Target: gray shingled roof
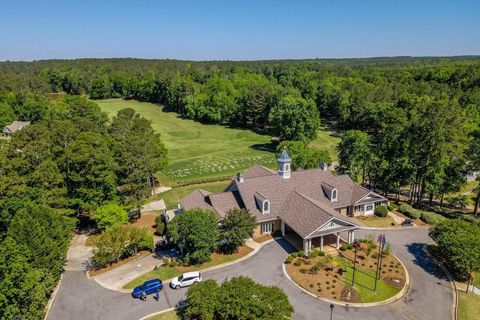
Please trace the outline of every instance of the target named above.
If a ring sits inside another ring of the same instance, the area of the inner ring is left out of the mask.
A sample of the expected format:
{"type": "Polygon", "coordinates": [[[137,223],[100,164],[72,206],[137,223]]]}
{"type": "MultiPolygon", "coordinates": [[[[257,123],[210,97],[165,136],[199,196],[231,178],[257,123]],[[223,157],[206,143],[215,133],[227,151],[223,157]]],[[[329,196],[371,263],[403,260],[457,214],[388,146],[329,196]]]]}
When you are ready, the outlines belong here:
{"type": "Polygon", "coordinates": [[[3,132],[8,133],[13,133],[17,131],[30,124],[30,122],[28,121],[14,121],[9,125],[5,126],[5,127],[3,130],[3,132]]]}
{"type": "Polygon", "coordinates": [[[256,217],[257,222],[273,220],[279,217],[283,220],[302,236],[309,234],[334,217],[355,225],[355,222],[334,209],[353,205],[370,193],[379,200],[384,198],[354,183],[348,175],[335,176],[332,172],[319,169],[311,169],[291,172],[290,178],[285,179],[277,175],[275,171],[256,165],[245,172],[243,183],[233,179],[226,192],[213,195],[203,190],[199,193],[195,191],[180,201],[185,210],[195,207],[215,210],[222,217],[230,208],[245,208],[256,217]],[[270,213],[263,215],[256,199],[260,196],[270,201],[270,213]],[[337,188],[337,201],[331,202],[325,193],[322,184],[337,188]]]}

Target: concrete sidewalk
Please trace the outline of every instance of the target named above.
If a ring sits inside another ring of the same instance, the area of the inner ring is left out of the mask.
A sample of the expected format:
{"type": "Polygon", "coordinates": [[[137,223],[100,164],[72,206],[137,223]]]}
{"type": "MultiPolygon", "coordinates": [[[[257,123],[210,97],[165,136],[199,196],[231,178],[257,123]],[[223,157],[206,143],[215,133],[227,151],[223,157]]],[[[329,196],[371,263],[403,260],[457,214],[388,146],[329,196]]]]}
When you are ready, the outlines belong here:
{"type": "Polygon", "coordinates": [[[126,284],[139,277],[153,270],[157,266],[161,266],[161,259],[157,258],[154,254],[148,254],[148,255],[141,257],[109,271],[97,276],[91,278],[103,287],[111,290],[118,291],[122,291],[122,287],[126,284]]]}
{"type": "MultiPolygon", "coordinates": [[[[94,280],[103,287],[112,290],[122,292],[126,292],[130,290],[122,289],[124,285],[141,276],[153,270],[155,266],[159,267],[161,264],[161,258],[156,257],[154,253],[149,255],[136,259],[119,267],[92,278],[94,280]]],[[[261,247],[269,242],[259,243],[250,238],[246,240],[245,245],[255,250],[246,256],[225,264],[207,268],[209,270],[218,268],[238,262],[239,262],[249,257],[257,252],[261,247]]]]}

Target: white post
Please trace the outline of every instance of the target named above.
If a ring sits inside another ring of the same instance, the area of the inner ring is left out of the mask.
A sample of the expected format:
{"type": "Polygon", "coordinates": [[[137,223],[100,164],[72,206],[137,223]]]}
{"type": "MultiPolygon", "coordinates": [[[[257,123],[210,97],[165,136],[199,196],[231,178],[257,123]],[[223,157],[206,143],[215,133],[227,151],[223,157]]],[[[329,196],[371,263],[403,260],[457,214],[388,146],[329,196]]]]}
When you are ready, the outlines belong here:
{"type": "Polygon", "coordinates": [[[323,245],[324,247],[324,236],[321,236],[320,239],[320,250],[322,251],[324,250],[323,245]]]}
{"type": "Polygon", "coordinates": [[[282,236],[285,236],[285,224],[282,220],[281,222],[281,232],[282,236]]]}
{"type": "Polygon", "coordinates": [[[352,231],[348,231],[348,242],[349,244],[352,243],[351,232],[352,231]]]}
{"type": "Polygon", "coordinates": [[[352,244],[355,240],[354,232],[352,229],[351,234],[351,242],[352,244]]]}
{"type": "Polygon", "coordinates": [[[336,248],[337,250],[340,249],[340,234],[338,233],[335,235],[337,236],[336,243],[336,248]]]}
{"type": "Polygon", "coordinates": [[[312,248],[312,239],[308,239],[308,240],[309,254],[311,252],[312,248]]]}
{"type": "Polygon", "coordinates": [[[309,249],[308,242],[310,240],[306,239],[303,239],[303,250],[306,256],[307,255],[308,257],[309,253],[309,249]]]}

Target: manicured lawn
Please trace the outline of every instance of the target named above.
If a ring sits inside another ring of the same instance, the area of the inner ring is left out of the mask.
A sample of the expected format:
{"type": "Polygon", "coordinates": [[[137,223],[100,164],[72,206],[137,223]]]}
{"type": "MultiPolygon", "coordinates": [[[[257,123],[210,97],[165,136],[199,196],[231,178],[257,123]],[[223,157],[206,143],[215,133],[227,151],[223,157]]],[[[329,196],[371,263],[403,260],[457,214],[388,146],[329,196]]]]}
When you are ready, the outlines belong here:
{"type": "Polygon", "coordinates": [[[395,226],[395,224],[392,218],[388,216],[386,217],[382,217],[373,216],[369,217],[360,217],[354,218],[361,222],[369,227],[390,227],[395,226]]]}
{"type": "Polygon", "coordinates": [[[333,162],[336,163],[338,159],[338,154],[336,148],[341,139],[337,134],[329,129],[327,125],[322,124],[321,128],[319,131],[316,139],[310,143],[310,146],[314,148],[326,150],[328,151],[333,162]]]}
{"type": "MultiPolygon", "coordinates": [[[[360,296],[360,302],[365,303],[383,301],[397,294],[401,290],[390,286],[382,279],[377,281],[377,286],[376,291],[373,291],[375,284],[375,271],[367,268],[357,268],[355,275],[355,283],[353,286],[358,292],[360,296]]],[[[347,271],[343,275],[343,282],[351,286],[353,274],[353,268],[350,262],[345,259],[336,258],[335,260],[347,271]]]]}
{"type": "Polygon", "coordinates": [[[135,287],[152,278],[159,278],[162,280],[170,279],[174,277],[178,276],[185,272],[195,271],[230,262],[240,258],[248,254],[254,250],[250,248],[245,246],[240,247],[238,252],[230,255],[225,255],[213,253],[211,257],[213,259],[209,262],[196,266],[180,266],[174,267],[166,266],[162,266],[132,281],[124,286],[125,289],[131,289],[135,287]]]}
{"type": "Polygon", "coordinates": [[[459,300],[458,309],[458,320],[480,320],[480,315],[479,311],[480,309],[480,296],[475,295],[471,293],[467,294],[465,292],[457,291],[459,300]]]}
{"type": "Polygon", "coordinates": [[[189,186],[174,187],[170,190],[166,192],[156,195],[154,199],[158,198],[159,199],[164,199],[167,208],[172,209],[176,208],[179,200],[187,195],[194,190],[200,188],[214,193],[223,191],[228,185],[228,181],[219,181],[221,182],[216,182],[200,184],[188,185],[189,186]]]}
{"type": "Polygon", "coordinates": [[[160,182],[169,186],[175,182],[214,177],[232,175],[257,163],[271,167],[276,167],[275,156],[271,151],[270,136],[257,134],[248,130],[234,129],[219,125],[208,125],[190,120],[180,118],[177,113],[164,111],[162,106],[154,104],[129,100],[110,99],[96,101],[104,111],[112,117],[120,110],[128,107],[132,108],[145,118],[151,120],[153,128],[162,135],[162,140],[168,148],[169,165],[159,176],[160,182]]]}
{"type": "Polygon", "coordinates": [[[145,320],[178,320],[180,319],[177,315],[175,310],[171,310],[171,311],[166,312],[156,315],[149,317],[145,320]]]}

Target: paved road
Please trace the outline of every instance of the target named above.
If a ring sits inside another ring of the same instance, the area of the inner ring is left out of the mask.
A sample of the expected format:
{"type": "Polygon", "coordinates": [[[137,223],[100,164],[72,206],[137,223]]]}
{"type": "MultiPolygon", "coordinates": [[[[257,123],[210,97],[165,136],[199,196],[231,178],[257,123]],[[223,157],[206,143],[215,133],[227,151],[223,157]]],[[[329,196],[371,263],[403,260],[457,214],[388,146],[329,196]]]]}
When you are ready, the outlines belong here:
{"type": "MultiPolygon", "coordinates": [[[[450,319],[451,312],[452,294],[448,281],[443,273],[429,261],[422,251],[423,244],[430,241],[425,229],[412,228],[407,230],[385,232],[394,252],[406,266],[410,275],[411,285],[409,290],[403,298],[387,306],[368,308],[348,308],[336,306],[334,312],[334,320],[349,319],[380,319],[445,320],[450,319]]],[[[159,303],[150,296],[145,303],[128,295],[105,289],[88,279],[83,271],[66,271],[56,297],[47,319],[138,319],[148,314],[175,306],[184,296],[186,289],[174,290],[167,288],[163,290],[159,303]]],[[[329,319],[329,304],[303,293],[284,276],[282,269],[282,262],[291,248],[286,241],[282,240],[265,245],[255,256],[234,265],[204,273],[204,279],[222,280],[239,275],[246,275],[258,282],[281,287],[287,294],[295,310],[293,319],[329,319]]],[[[376,233],[369,231],[357,231],[358,238],[367,233],[376,233]]]]}

